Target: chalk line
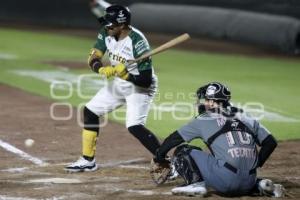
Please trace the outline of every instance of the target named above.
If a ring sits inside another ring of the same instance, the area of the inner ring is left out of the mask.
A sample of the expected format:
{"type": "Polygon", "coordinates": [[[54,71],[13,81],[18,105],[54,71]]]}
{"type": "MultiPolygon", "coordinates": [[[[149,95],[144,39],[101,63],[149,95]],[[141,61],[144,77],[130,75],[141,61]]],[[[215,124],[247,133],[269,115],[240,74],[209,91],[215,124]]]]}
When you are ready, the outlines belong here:
{"type": "Polygon", "coordinates": [[[0,146],[6,150],[15,154],[21,157],[26,160],[30,161],[35,164],[40,166],[44,166],[49,164],[45,162],[38,158],[32,156],[17,148],[13,146],[8,143],[5,142],[0,139],[0,146]]]}
{"type": "Polygon", "coordinates": [[[0,60],[3,60],[1,59],[6,60],[12,60],[17,59],[17,56],[13,54],[4,53],[0,52],[0,60]]]}
{"type": "Polygon", "coordinates": [[[34,198],[19,197],[12,197],[10,196],[0,195],[0,200],[39,200],[34,198]]]}
{"type": "Polygon", "coordinates": [[[122,192],[133,193],[146,196],[159,195],[172,195],[172,193],[170,192],[159,192],[152,190],[146,190],[130,189],[125,189],[120,187],[109,185],[103,185],[96,187],[98,188],[108,192],[114,192],[112,193],[118,192],[122,192]]]}
{"type": "MultiPolygon", "coordinates": [[[[147,161],[143,158],[138,158],[134,159],[128,160],[123,160],[114,162],[100,163],[98,163],[98,167],[101,168],[113,167],[128,168],[135,168],[146,169],[150,169],[147,167],[145,167],[137,165],[129,165],[132,164],[144,161],[147,161]]],[[[0,171],[14,173],[21,173],[26,171],[29,170],[39,167],[59,166],[69,165],[68,164],[70,163],[54,163],[52,164],[46,163],[42,161],[44,164],[37,166],[26,167],[20,168],[14,168],[4,169],[0,170],[0,171]]],[[[0,142],[0,145],[1,147],[1,143],[0,142]]],[[[1,142],[1,139],[0,141],[1,142]]]]}
{"type": "MultiPolygon", "coordinates": [[[[13,196],[0,195],[0,200],[40,200],[40,198],[38,199],[34,198],[20,197],[11,197],[13,196]]],[[[62,200],[66,198],[63,196],[60,197],[55,197],[47,198],[43,198],[43,200],[62,200]]]]}
{"type": "Polygon", "coordinates": [[[149,170],[150,168],[150,167],[139,165],[119,165],[120,168],[131,169],[142,169],[149,170]]]}
{"type": "Polygon", "coordinates": [[[135,163],[143,161],[145,161],[145,159],[143,158],[137,158],[135,159],[127,160],[112,162],[110,162],[102,164],[98,164],[98,165],[101,169],[102,166],[103,168],[108,167],[113,167],[123,165],[135,163]]]}
{"type": "Polygon", "coordinates": [[[37,179],[33,179],[26,181],[29,183],[51,183],[66,184],[81,183],[83,182],[78,179],[63,178],[59,178],[57,177],[55,178],[49,178],[37,179]]]}

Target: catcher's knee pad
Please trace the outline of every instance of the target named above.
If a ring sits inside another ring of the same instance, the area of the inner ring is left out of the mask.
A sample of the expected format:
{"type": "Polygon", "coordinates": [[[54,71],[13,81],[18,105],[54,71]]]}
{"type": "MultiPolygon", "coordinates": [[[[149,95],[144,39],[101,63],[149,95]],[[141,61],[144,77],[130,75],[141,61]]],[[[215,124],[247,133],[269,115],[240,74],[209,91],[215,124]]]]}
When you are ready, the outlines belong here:
{"type": "Polygon", "coordinates": [[[192,157],[190,156],[190,152],[194,149],[201,150],[201,148],[185,144],[183,145],[178,146],[174,152],[173,160],[172,161],[174,165],[176,170],[179,174],[185,181],[188,185],[196,182],[203,181],[200,171],[192,157]]]}
{"type": "Polygon", "coordinates": [[[92,131],[96,131],[98,134],[99,128],[99,117],[91,111],[86,107],[85,106],[83,111],[84,115],[84,129],[92,131]]]}

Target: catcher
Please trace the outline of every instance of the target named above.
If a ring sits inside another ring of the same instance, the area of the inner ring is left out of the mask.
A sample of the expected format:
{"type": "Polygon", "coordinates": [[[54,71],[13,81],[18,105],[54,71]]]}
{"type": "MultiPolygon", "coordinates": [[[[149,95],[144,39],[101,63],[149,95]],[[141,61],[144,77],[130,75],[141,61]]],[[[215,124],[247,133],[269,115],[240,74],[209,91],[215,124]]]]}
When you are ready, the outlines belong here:
{"type": "Polygon", "coordinates": [[[201,87],[197,91],[199,116],[167,137],[161,146],[157,151],[153,161],[156,163],[152,165],[153,170],[150,172],[160,178],[157,182],[161,183],[169,176],[166,172],[170,171],[166,156],[171,148],[178,146],[174,152],[172,160],[176,170],[185,182],[184,186],[172,188],[172,193],[176,195],[186,195],[190,196],[199,195],[205,196],[209,187],[226,196],[236,196],[254,194],[266,194],[276,197],[281,197],[285,194],[283,186],[279,184],[275,184],[269,179],[257,179],[257,168],[262,167],[278,144],[269,131],[257,121],[242,114],[242,110],[231,106],[229,101],[231,97],[231,93],[227,87],[217,82],[213,82],[201,87]],[[209,148],[210,153],[204,152],[199,148],[185,144],[179,145],[185,142],[189,142],[196,138],[201,138],[209,148]],[[261,147],[259,152],[257,149],[257,145],[261,147]],[[160,171],[165,173],[159,177],[160,171]],[[204,103],[200,102],[204,100],[204,103]]]}

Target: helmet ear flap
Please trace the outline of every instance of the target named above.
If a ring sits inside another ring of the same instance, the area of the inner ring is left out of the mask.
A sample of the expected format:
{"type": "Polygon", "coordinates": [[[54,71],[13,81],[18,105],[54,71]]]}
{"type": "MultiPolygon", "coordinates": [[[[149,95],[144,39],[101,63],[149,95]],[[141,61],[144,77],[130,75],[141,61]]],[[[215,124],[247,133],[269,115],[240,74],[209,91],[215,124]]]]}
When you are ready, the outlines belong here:
{"type": "Polygon", "coordinates": [[[207,85],[200,87],[196,92],[197,97],[200,101],[200,99],[204,99],[205,97],[206,92],[208,85],[207,85]]]}
{"type": "Polygon", "coordinates": [[[203,114],[206,110],[206,108],[204,104],[202,103],[198,105],[198,113],[199,115],[203,114]]]}

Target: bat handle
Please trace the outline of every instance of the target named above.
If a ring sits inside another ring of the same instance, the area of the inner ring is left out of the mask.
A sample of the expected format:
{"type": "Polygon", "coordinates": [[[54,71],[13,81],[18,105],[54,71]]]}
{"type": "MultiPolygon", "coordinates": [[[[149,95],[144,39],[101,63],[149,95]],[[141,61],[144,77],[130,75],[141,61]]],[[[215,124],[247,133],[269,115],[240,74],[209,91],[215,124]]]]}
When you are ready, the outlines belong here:
{"type": "Polygon", "coordinates": [[[127,65],[131,65],[137,62],[136,60],[128,60],[127,63],[127,65]]]}
{"type": "MultiPolygon", "coordinates": [[[[127,65],[129,66],[133,64],[139,62],[135,60],[128,60],[126,64],[127,65]]],[[[137,68],[137,64],[136,66],[132,67],[129,69],[126,70],[129,72],[137,68]]]]}

